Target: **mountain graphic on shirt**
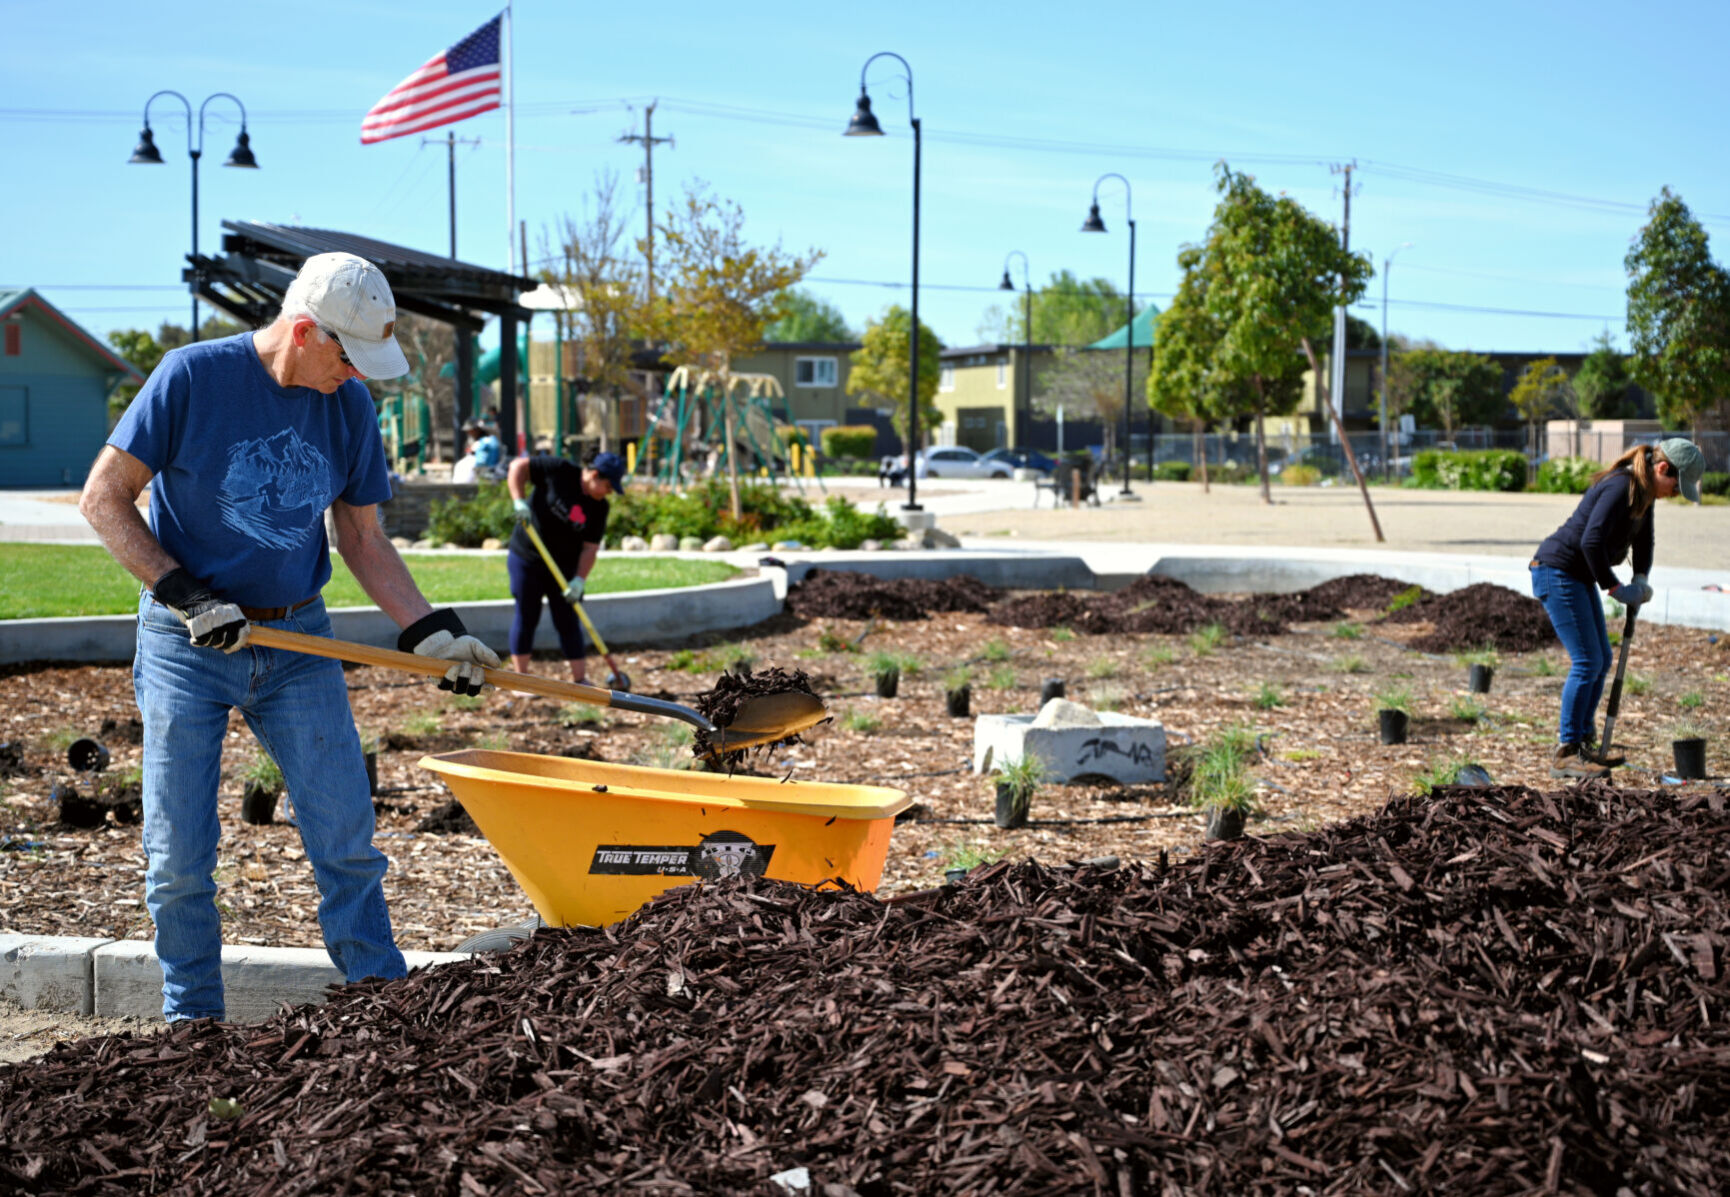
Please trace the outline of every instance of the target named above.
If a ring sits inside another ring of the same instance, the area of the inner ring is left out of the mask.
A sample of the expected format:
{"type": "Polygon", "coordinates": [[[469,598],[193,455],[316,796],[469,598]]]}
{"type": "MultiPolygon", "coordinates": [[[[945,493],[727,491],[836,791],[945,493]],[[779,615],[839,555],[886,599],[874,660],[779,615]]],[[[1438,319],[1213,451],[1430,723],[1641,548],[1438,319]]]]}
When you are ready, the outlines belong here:
{"type": "Polygon", "coordinates": [[[295,430],[289,429],[270,437],[239,442],[229,449],[229,463],[217,500],[223,524],[262,547],[287,550],[300,546],[319,526],[331,499],[330,466],[322,453],[302,440],[295,430]]]}

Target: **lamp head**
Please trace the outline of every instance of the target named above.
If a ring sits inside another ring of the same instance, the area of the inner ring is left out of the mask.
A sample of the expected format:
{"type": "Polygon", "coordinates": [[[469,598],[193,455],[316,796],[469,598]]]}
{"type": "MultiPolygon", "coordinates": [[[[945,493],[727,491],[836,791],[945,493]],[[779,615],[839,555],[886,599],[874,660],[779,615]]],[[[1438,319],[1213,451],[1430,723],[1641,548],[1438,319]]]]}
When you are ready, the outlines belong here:
{"type": "Polygon", "coordinates": [[[1001,282],[998,288],[1003,291],[1013,291],[1014,287],[1008,270],[1005,268],[1001,282]]]}
{"type": "Polygon", "coordinates": [[[1103,233],[1107,231],[1100,214],[1099,205],[1095,202],[1090,205],[1090,212],[1080,231],[1092,233],[1103,233]]]}
{"type": "Polygon", "coordinates": [[[159,151],[154,142],[152,130],[147,124],[141,132],[140,139],[129,160],[129,164],[163,164],[163,160],[159,151]]]}
{"type": "Polygon", "coordinates": [[[238,136],[236,144],[224,165],[230,167],[257,169],[258,165],[251,149],[249,136],[243,127],[238,136]]]}
{"type": "Polygon", "coordinates": [[[862,90],[857,102],[856,111],[852,116],[844,133],[845,136],[882,136],[883,132],[871,108],[871,102],[867,93],[862,90]]]}

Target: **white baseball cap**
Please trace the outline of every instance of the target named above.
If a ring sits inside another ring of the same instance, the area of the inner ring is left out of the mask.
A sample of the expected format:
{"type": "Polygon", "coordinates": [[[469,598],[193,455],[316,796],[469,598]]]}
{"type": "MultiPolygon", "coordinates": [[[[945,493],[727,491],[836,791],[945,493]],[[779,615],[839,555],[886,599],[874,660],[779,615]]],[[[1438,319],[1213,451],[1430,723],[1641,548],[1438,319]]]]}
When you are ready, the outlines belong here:
{"type": "Polygon", "coordinates": [[[382,272],[369,261],[349,253],[331,252],[308,257],[296,278],[304,286],[303,299],[310,314],[325,332],[336,334],[344,353],[360,373],[369,378],[388,379],[408,374],[409,364],[394,335],[397,314],[392,291],[382,272]]]}

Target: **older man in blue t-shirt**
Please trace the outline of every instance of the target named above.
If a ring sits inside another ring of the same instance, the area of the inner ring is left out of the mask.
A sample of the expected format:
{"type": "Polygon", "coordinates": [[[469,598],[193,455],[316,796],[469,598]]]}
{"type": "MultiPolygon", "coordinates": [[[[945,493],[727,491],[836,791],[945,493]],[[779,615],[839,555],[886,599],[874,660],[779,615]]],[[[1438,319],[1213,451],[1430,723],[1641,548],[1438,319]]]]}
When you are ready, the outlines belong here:
{"type": "Polygon", "coordinates": [[[224,1016],[220,924],[215,902],[221,750],[231,709],[238,709],[284,776],[321,897],[319,917],[327,951],[348,980],[404,975],[405,963],[394,942],[381,884],[388,862],[373,845],[374,817],[362,752],[338,661],[247,644],[252,623],[329,637],[332,628],[319,593],[331,574],[324,518],[328,508],[345,563],[375,603],[403,629],[399,648],[451,662],[439,686],[476,694],[499,656],[466,632],[453,610],[433,611],[379,524],[375,507],[392,495],[372,398],[359,379],[400,377],[408,364],[394,338],[396,304],[382,272],[361,257],[331,252],[306,259],[273,323],[257,332],[184,347],[165,356],[116,426],[85,487],[81,509],[115,559],[142,582],[133,681],[144,728],[143,841],[147,855],[146,904],[154,921],[167,1020],[224,1016]],[[147,485],[150,491],[148,524],[134,504],[147,485]]]}

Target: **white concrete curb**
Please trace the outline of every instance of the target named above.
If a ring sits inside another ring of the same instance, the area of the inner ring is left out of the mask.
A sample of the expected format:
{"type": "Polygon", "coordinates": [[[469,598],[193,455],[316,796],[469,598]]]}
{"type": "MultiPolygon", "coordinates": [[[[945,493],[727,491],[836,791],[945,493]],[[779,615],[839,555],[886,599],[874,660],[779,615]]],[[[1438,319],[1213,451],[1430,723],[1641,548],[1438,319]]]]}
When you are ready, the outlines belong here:
{"type": "MultiPolygon", "coordinates": [[[[151,942],[82,937],[58,937],[0,934],[0,998],[24,1008],[88,1016],[157,1018],[162,1014],[162,972],[151,942]]],[[[222,955],[227,1021],[241,1023],[264,1021],[285,1004],[324,1003],[329,986],[344,981],[324,950],[224,945],[222,955]]],[[[404,952],[410,970],[469,958],[468,953],[404,952]]]]}

